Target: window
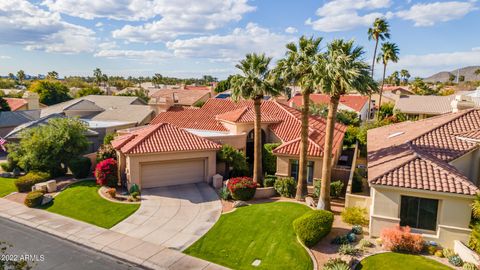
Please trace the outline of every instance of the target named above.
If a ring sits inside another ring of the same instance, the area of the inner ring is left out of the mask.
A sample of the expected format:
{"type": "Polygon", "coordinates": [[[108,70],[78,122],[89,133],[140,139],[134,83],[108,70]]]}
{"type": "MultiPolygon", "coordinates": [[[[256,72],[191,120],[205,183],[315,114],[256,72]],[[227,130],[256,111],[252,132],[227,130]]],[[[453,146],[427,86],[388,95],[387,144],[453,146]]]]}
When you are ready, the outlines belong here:
{"type": "Polygon", "coordinates": [[[437,218],[438,204],[438,200],[432,199],[421,198],[408,196],[401,196],[400,223],[401,226],[409,226],[415,228],[435,231],[436,229],[437,218]]]}
{"type": "MultiPolygon", "coordinates": [[[[291,163],[291,167],[290,176],[294,178],[296,180],[298,180],[299,168],[299,161],[297,160],[291,160],[290,163],[291,163]]],[[[314,161],[308,161],[307,164],[307,183],[313,183],[314,161]]]]}

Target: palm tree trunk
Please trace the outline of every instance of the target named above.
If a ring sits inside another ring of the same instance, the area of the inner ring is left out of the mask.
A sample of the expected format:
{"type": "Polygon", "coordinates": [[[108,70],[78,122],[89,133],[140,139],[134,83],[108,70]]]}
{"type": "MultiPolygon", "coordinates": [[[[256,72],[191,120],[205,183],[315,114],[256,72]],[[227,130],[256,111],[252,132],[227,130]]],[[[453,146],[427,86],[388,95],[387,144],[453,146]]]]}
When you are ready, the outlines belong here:
{"type": "Polygon", "coordinates": [[[324,151],[322,169],[322,173],[320,194],[319,201],[317,205],[317,209],[331,210],[330,199],[330,191],[331,175],[333,164],[332,165],[333,155],[333,138],[335,127],[336,117],[340,96],[332,96],[328,108],[328,113],[326,125],[324,151]]]}
{"type": "Polygon", "coordinates": [[[262,170],[262,141],[261,118],[261,104],[262,98],[255,98],[254,101],[255,118],[254,123],[254,151],[253,182],[262,184],[263,175],[262,170]]]}
{"type": "Polygon", "coordinates": [[[295,200],[302,200],[307,194],[307,161],[308,141],[309,107],[310,95],[309,91],[304,91],[303,95],[303,103],[301,121],[301,142],[300,146],[299,167],[298,180],[296,193],[295,200]]]}
{"type": "MultiPolygon", "coordinates": [[[[371,75],[373,79],[374,73],[375,60],[378,46],[378,37],[377,37],[375,45],[373,58],[372,63],[372,68],[371,75]]],[[[368,111],[368,119],[370,119],[371,107],[371,94],[369,94],[369,98],[368,111]]]]}
{"type": "Polygon", "coordinates": [[[385,82],[385,77],[387,64],[385,63],[384,62],[384,66],[383,73],[382,82],[379,94],[379,103],[378,105],[379,109],[377,113],[377,121],[379,118],[380,110],[382,98],[384,84],[385,82]]]}

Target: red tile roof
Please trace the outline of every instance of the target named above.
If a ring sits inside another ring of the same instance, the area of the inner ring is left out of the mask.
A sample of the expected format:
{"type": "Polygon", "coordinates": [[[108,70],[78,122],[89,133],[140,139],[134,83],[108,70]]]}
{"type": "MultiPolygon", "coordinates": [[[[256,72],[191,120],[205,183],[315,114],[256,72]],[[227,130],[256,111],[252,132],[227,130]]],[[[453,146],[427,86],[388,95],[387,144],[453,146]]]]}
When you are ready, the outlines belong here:
{"type": "Polygon", "coordinates": [[[10,108],[11,108],[11,111],[15,111],[19,109],[23,106],[29,103],[24,99],[20,98],[4,98],[7,102],[8,103],[10,108]]]}
{"type": "Polygon", "coordinates": [[[480,147],[476,142],[464,138],[475,137],[480,127],[480,110],[468,110],[457,113],[447,114],[414,122],[406,122],[374,129],[368,131],[368,157],[369,183],[374,184],[392,186],[460,194],[472,195],[479,191],[467,177],[448,163],[480,147]]]}
{"type": "MultiPolygon", "coordinates": [[[[340,97],[340,103],[358,112],[360,112],[365,105],[368,101],[368,96],[352,95],[345,95],[340,97]]],[[[323,94],[311,94],[310,99],[313,103],[318,104],[328,104],[330,101],[330,96],[323,94]]],[[[302,95],[296,95],[290,99],[289,103],[296,107],[301,107],[303,104],[302,95]]]]}
{"type": "Polygon", "coordinates": [[[141,154],[148,153],[171,152],[186,151],[209,150],[218,150],[221,146],[218,144],[193,134],[187,131],[166,123],[162,123],[145,126],[145,128],[133,130],[132,133],[121,136],[112,141],[112,146],[117,149],[126,154],[141,154]]]}
{"type": "MultiPolygon", "coordinates": [[[[254,122],[255,118],[255,113],[253,108],[248,107],[245,107],[217,115],[216,118],[217,120],[221,120],[238,123],[245,123],[254,122]]],[[[265,113],[261,113],[261,122],[277,122],[282,121],[279,119],[271,116],[271,115],[265,113]]]]}

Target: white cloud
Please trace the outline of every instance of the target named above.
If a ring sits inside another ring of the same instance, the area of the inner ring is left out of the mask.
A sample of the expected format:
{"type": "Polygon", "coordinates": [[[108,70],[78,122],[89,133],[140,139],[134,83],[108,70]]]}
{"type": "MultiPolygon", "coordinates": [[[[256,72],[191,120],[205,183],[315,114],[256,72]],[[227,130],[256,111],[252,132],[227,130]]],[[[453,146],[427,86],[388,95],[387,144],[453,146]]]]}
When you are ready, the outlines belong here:
{"type": "Polygon", "coordinates": [[[245,28],[235,28],[232,33],[225,35],[217,35],[205,36],[189,39],[181,40],[177,40],[167,43],[167,48],[173,50],[174,54],[180,57],[203,58],[211,59],[213,61],[222,61],[233,62],[243,58],[245,54],[253,52],[260,53],[265,53],[269,56],[274,57],[281,57],[285,51],[285,44],[291,41],[291,37],[281,34],[274,33],[253,23],[249,23],[245,28]]]}
{"type": "Polygon", "coordinates": [[[415,26],[432,26],[438,22],[444,22],[461,18],[467,14],[477,9],[475,5],[475,1],[459,2],[461,1],[451,1],[447,2],[436,2],[423,4],[423,3],[413,5],[407,10],[397,11],[395,15],[400,18],[405,20],[409,20],[413,21],[415,26]]]}
{"type": "Polygon", "coordinates": [[[316,11],[316,15],[320,17],[316,20],[309,18],[304,22],[308,25],[311,25],[314,30],[327,32],[346,31],[362,26],[369,26],[378,17],[391,17],[392,13],[389,12],[385,14],[373,10],[388,8],[391,4],[391,0],[335,0],[327,2],[316,11]],[[364,14],[359,14],[359,11],[368,11],[364,14]]]}
{"type": "Polygon", "coordinates": [[[94,54],[95,57],[116,58],[138,59],[142,60],[153,61],[172,57],[172,54],[168,52],[156,50],[123,50],[109,49],[105,49],[99,51],[94,54]]]}
{"type": "Polygon", "coordinates": [[[103,26],[103,23],[101,22],[97,22],[95,25],[95,27],[99,28],[103,26]]]}
{"type": "Polygon", "coordinates": [[[126,25],[122,28],[112,32],[113,37],[126,40],[132,42],[147,42],[151,41],[156,42],[171,40],[180,35],[200,33],[217,29],[232,21],[239,21],[245,13],[255,10],[255,7],[248,5],[247,0],[210,0],[198,1],[178,0],[173,2],[165,0],[157,0],[153,9],[162,18],[140,25],[126,25]]]}
{"type": "Polygon", "coordinates": [[[7,44],[18,44],[25,45],[27,50],[44,50],[50,52],[71,53],[86,52],[93,51],[95,44],[95,33],[91,30],[87,28],[62,21],[61,16],[57,13],[43,10],[25,0],[20,0],[16,1],[0,1],[0,34],[0,42],[7,44]]]}
{"type": "Polygon", "coordinates": [[[0,59],[4,60],[11,59],[11,57],[9,56],[4,55],[0,55],[0,59]]]}
{"type": "Polygon", "coordinates": [[[294,27],[287,27],[285,30],[286,33],[293,34],[298,32],[298,30],[294,27]]]}

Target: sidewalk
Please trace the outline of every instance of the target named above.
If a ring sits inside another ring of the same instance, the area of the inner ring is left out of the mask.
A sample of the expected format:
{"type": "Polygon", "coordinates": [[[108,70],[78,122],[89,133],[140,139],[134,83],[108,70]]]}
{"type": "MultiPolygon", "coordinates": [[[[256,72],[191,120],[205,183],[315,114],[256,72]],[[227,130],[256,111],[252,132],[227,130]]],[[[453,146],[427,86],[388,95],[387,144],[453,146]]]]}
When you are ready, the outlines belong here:
{"type": "Polygon", "coordinates": [[[131,237],[121,233],[102,228],[53,213],[44,210],[29,208],[21,204],[5,199],[0,198],[0,216],[10,219],[14,221],[71,241],[83,245],[148,268],[157,269],[203,269],[207,270],[222,269],[228,269],[221,266],[196,258],[187,255],[172,249],[136,238],[131,237]]]}

